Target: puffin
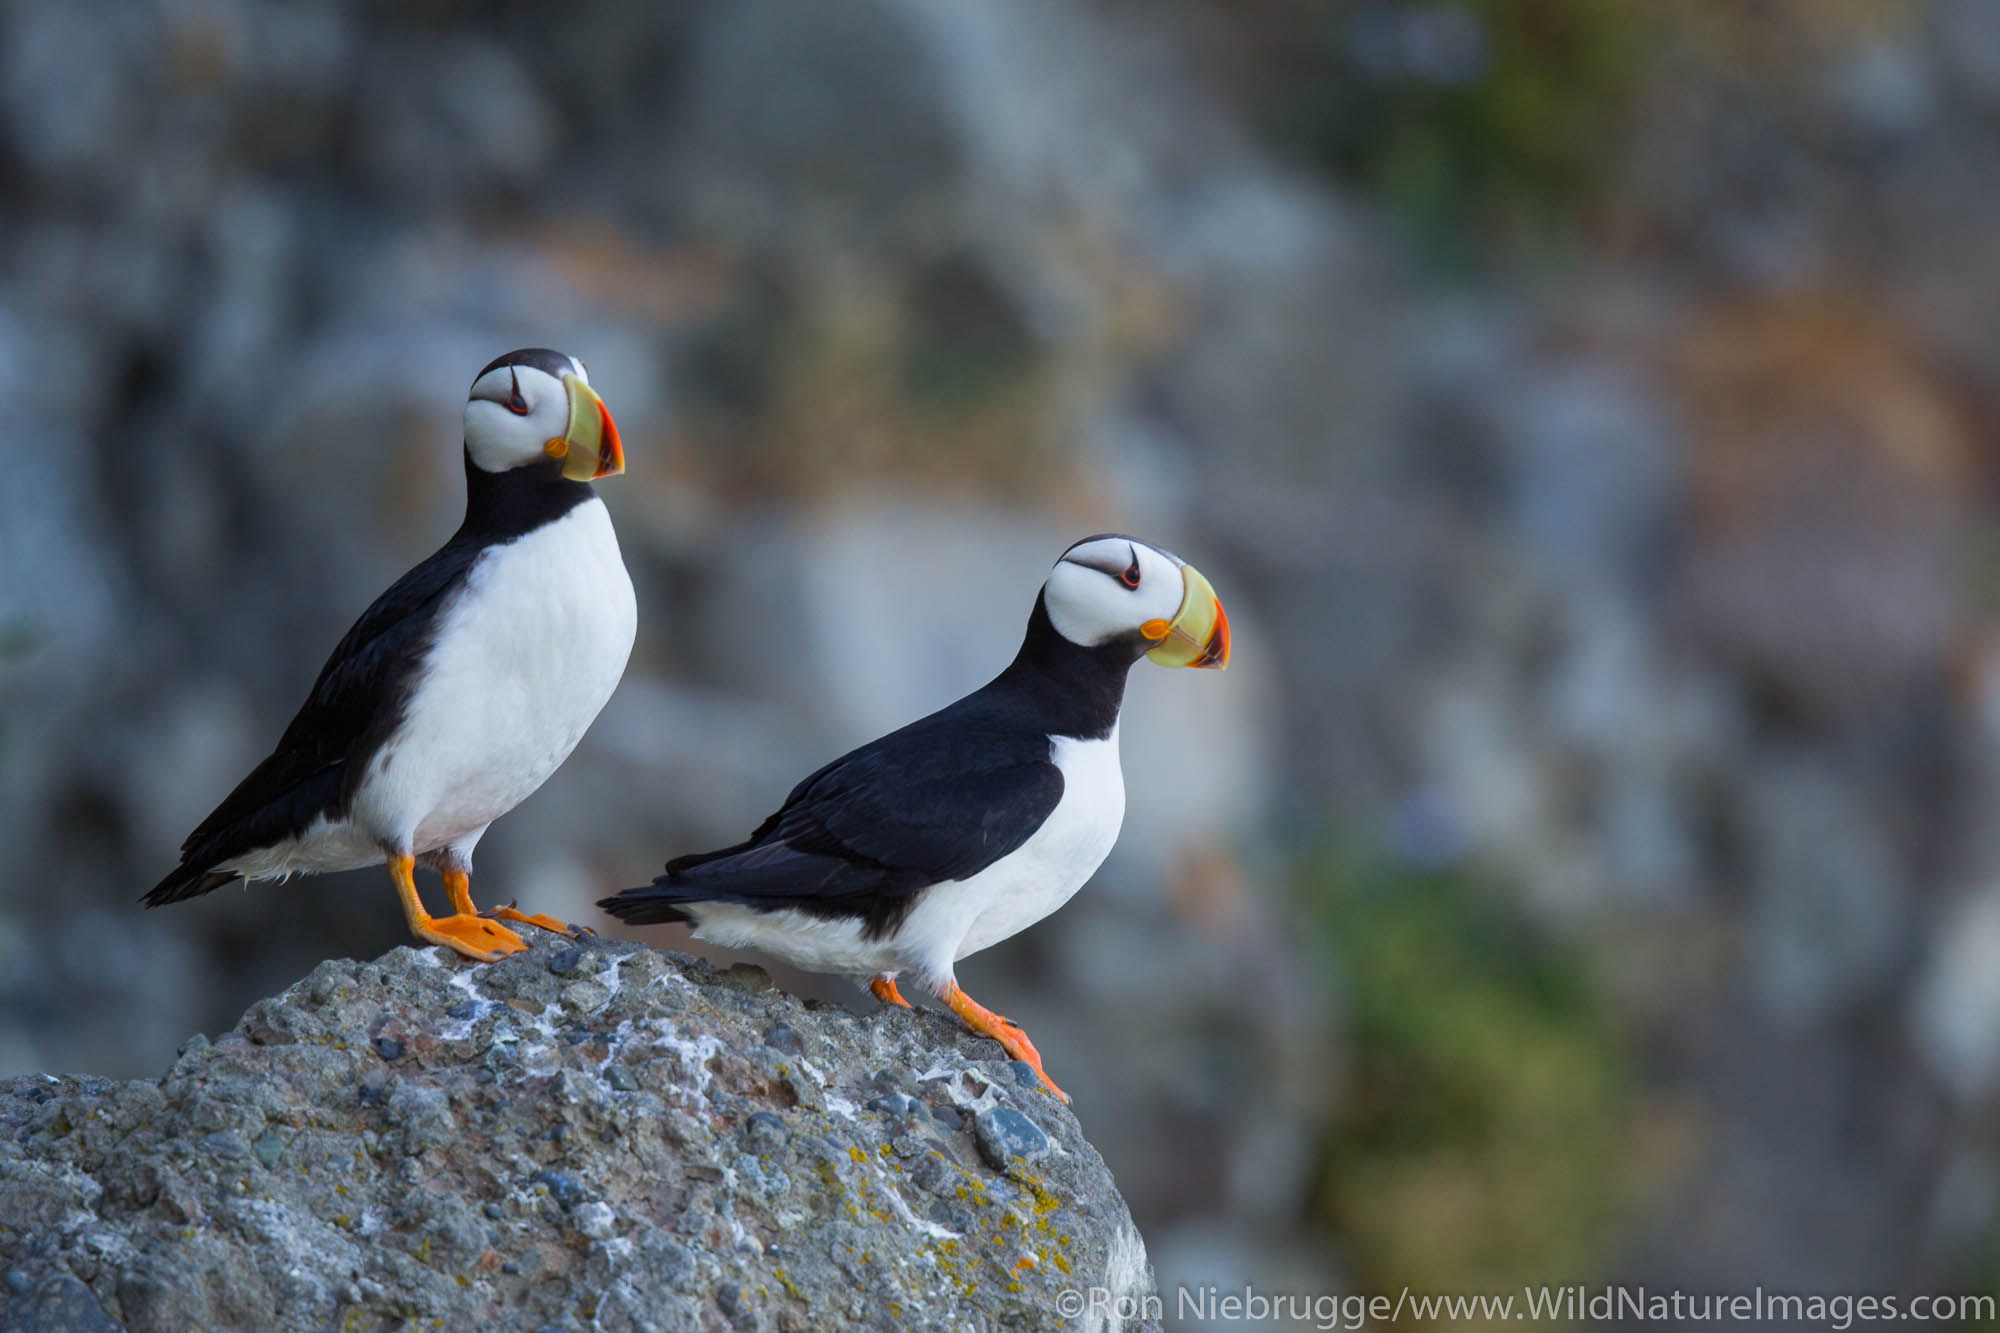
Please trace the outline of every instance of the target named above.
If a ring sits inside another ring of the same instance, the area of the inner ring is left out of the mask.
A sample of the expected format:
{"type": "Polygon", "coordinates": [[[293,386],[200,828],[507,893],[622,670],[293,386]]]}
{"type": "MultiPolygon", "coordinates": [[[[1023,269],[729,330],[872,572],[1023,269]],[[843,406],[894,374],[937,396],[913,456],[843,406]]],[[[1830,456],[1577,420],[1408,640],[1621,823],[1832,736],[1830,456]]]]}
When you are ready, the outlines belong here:
{"type": "Polygon", "coordinates": [[[969,998],[954,979],[955,962],[1012,936],[1057,910],[1089,879],[1115,845],[1126,800],[1118,750],[1121,707],[1129,671],[1142,657],[1169,667],[1223,668],[1230,657],[1229,623],[1211,584],[1197,569],[1165,549],[1121,534],[1083,538],[1064,552],[1040,588],[1019,652],[998,677],[954,703],[834,760],[798,783],[781,806],[739,844],[673,859],[653,882],[601,900],[598,906],[627,924],[685,923],[696,937],[727,947],[756,949],[810,971],[850,975],[886,1004],[908,1005],[897,979],[908,972],[974,1031],[1028,1065],[1050,1093],[1067,1102],[1022,1028],[969,998]]]}
{"type": "Polygon", "coordinates": [[[463,413],[466,504],[463,522],[447,542],[382,593],[340,640],[277,745],[185,840],[179,864],[142,898],[148,908],[184,901],[228,884],[386,864],[410,930],[420,939],[485,963],[527,947],[524,938],[501,920],[570,933],[567,922],[507,906],[481,914],[469,894],[473,850],[488,827],[536,790],[567,758],[622,678],[636,634],[636,600],[605,505],[591,483],[623,472],[620,433],[579,359],[548,349],[520,349],[494,359],[474,379],[463,413]],[[413,881],[417,863],[440,873],[452,911],[429,916],[413,881]]]}

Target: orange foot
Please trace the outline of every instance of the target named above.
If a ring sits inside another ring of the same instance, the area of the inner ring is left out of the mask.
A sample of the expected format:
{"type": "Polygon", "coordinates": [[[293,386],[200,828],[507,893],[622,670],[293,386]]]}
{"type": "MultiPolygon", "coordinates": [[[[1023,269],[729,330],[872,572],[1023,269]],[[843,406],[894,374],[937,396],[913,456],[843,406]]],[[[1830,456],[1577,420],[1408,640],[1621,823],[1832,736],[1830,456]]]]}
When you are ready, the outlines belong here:
{"type": "Polygon", "coordinates": [[[523,914],[511,904],[480,912],[473,903],[469,890],[469,875],[463,871],[445,870],[442,874],[443,882],[455,912],[459,915],[520,922],[558,933],[576,936],[582,933],[591,933],[587,927],[574,926],[543,914],[523,914]]]}
{"type": "Polygon", "coordinates": [[[488,918],[522,922],[546,930],[579,938],[597,933],[591,928],[583,925],[567,923],[547,915],[538,913],[526,914],[519,911],[511,904],[489,909],[481,914],[488,918]]]}
{"type": "Polygon", "coordinates": [[[426,917],[411,919],[411,928],[417,936],[431,943],[446,946],[475,961],[493,962],[506,955],[527,949],[526,942],[514,931],[478,916],[455,915],[441,918],[426,917]]]}
{"type": "Polygon", "coordinates": [[[1027,1063],[1047,1089],[1065,1103],[1072,1101],[1047,1075],[1038,1052],[1026,1034],[1017,1024],[981,1006],[958,987],[955,981],[948,981],[938,997],[974,1032],[997,1040],[1011,1057],[1027,1063]]]}
{"type": "Polygon", "coordinates": [[[490,962],[528,947],[515,932],[462,910],[450,916],[435,919],[426,912],[415,888],[413,876],[414,859],[407,855],[390,855],[388,865],[411,930],[420,939],[449,948],[475,961],[490,962]]]}
{"type": "Polygon", "coordinates": [[[883,1003],[897,1005],[907,1008],[912,1007],[900,992],[893,974],[883,973],[872,978],[868,984],[870,990],[877,999],[883,1003]]]}

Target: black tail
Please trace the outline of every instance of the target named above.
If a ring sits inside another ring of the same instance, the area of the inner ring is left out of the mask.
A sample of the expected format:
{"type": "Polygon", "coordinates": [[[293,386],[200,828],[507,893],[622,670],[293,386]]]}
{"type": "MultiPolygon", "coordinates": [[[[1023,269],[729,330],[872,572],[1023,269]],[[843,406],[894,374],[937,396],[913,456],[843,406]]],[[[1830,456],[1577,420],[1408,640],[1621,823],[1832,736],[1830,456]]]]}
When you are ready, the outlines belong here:
{"type": "Polygon", "coordinates": [[[148,908],[155,908],[205,894],[234,881],[239,877],[231,873],[207,869],[198,864],[183,862],[140,900],[148,908]]]}
{"type": "Polygon", "coordinates": [[[693,919],[676,905],[699,897],[673,886],[663,877],[650,885],[632,888],[598,901],[598,907],[627,924],[693,923],[693,919]]]}
{"type": "Polygon", "coordinates": [[[149,909],[205,894],[241,877],[214,867],[299,836],[320,815],[330,815],[339,808],[344,766],[335,762],[297,778],[284,767],[299,756],[281,751],[262,761],[188,837],[181,846],[182,863],[141,899],[149,909]]]}

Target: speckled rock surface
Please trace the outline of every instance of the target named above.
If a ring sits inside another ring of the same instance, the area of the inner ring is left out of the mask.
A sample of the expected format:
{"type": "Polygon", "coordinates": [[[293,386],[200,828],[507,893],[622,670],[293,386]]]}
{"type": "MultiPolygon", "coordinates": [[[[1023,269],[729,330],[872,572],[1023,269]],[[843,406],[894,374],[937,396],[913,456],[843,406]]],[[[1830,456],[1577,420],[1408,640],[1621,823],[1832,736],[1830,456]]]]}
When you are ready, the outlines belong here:
{"type": "Polygon", "coordinates": [[[753,967],[721,972],[687,956],[607,939],[578,944],[535,932],[534,948],[489,967],[403,947],[375,962],[329,961],[211,1043],[195,1038],[159,1082],[28,1076],[0,1090],[0,1329],[553,1330],[1060,1328],[1059,1293],[1098,1286],[1135,1296],[1153,1289],[1144,1248],[1106,1169],[1073,1117],[997,1051],[939,1014],[893,1010],[862,1016],[781,994],[753,967]]]}

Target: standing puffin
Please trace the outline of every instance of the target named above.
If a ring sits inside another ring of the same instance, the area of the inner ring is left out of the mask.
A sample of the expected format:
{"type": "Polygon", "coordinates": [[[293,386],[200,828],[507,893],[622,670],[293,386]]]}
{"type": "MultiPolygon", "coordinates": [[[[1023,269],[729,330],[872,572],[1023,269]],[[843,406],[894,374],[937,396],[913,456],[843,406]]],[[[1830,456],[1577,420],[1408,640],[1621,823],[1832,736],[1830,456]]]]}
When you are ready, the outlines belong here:
{"type": "Polygon", "coordinates": [[[994,1038],[1064,1100],[1024,1031],[966,996],[954,979],[955,962],[1025,929],[1062,906],[1093,874],[1115,843],[1125,807],[1118,753],[1119,717],[1128,670],[1143,656],[1165,665],[1222,668],[1230,655],[1228,621],[1210,584],[1194,567],[1161,549],[1119,534],[1081,540],[1064,553],[1044,583],[1016,659],[995,679],[962,700],[839,758],[810,776],[742,844],[674,859],[653,883],[603,900],[598,905],[627,923],[685,922],[705,941],[765,951],[805,969],[853,975],[885,1003],[905,1004],[895,978],[909,970],[973,1031],[994,1038]]]}
{"type": "Polygon", "coordinates": [[[504,908],[479,914],[468,891],[473,849],[489,825],[537,789],[568,756],[619,682],[634,642],[637,606],[606,508],[589,483],[624,470],[619,434],[580,361],[552,350],[523,348],[495,359],[475,377],[464,412],[465,520],[450,540],[377,599],[340,641],[278,745],[183,843],[181,864],[143,898],[149,908],[180,901],[232,882],[350,869],[385,860],[414,935],[483,962],[526,948],[524,940],[494,917],[565,931],[565,922],[504,908]],[[428,916],[412,880],[417,861],[441,872],[453,914],[428,916]]]}

